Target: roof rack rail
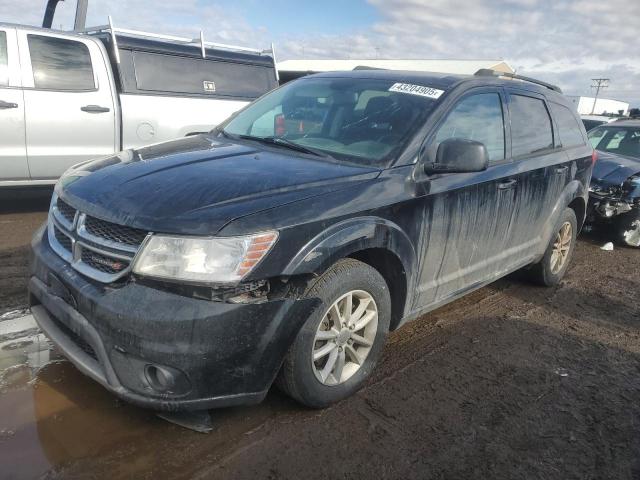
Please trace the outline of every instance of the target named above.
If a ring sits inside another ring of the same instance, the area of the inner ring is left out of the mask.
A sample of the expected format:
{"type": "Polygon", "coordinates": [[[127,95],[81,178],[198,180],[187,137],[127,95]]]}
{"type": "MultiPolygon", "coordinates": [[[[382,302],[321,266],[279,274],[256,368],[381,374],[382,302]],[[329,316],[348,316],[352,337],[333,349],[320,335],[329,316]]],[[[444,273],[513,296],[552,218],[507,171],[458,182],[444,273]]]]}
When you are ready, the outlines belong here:
{"type": "Polygon", "coordinates": [[[131,36],[149,39],[162,40],[185,45],[192,45],[200,49],[202,58],[206,58],[206,47],[212,48],[260,55],[269,54],[273,57],[275,67],[275,53],[273,44],[271,44],[270,49],[263,50],[246,47],[205,41],[203,32],[201,30],[198,38],[192,39],[184,37],[175,36],[115,27],[112,20],[111,16],[109,16],[107,25],[96,26],[76,31],[76,33],[86,34],[99,33],[109,33],[113,44],[116,61],[120,63],[117,45],[116,34],[131,36]]]}
{"type": "Polygon", "coordinates": [[[542,81],[533,78],[510,73],[497,71],[490,69],[480,69],[473,75],[478,76],[503,77],[515,79],[524,81],[540,85],[557,92],[562,94],[562,90],[558,86],[542,81]]]}

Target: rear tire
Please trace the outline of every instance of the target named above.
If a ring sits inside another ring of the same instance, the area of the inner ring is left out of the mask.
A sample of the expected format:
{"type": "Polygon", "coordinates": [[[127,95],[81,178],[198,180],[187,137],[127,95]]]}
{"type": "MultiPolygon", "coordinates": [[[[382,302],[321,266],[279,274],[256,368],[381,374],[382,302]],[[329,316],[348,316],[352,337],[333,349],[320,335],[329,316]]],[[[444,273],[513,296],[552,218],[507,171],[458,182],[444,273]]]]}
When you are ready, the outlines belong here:
{"type": "Polygon", "coordinates": [[[391,304],[388,286],[379,272],[365,263],[352,259],[342,259],[329,268],[311,287],[305,296],[319,298],[322,302],[310,315],[298,334],[285,359],[276,383],[281,390],[304,405],[316,408],[322,408],[350,396],[360,388],[372,372],[381,353],[390,324],[391,304]]]}
{"type": "Polygon", "coordinates": [[[562,214],[549,244],[542,259],[537,263],[533,265],[530,271],[530,278],[535,282],[545,286],[553,286],[558,284],[564,276],[570,263],[575,247],[577,232],[577,221],[575,213],[572,209],[566,208],[562,214]]]}

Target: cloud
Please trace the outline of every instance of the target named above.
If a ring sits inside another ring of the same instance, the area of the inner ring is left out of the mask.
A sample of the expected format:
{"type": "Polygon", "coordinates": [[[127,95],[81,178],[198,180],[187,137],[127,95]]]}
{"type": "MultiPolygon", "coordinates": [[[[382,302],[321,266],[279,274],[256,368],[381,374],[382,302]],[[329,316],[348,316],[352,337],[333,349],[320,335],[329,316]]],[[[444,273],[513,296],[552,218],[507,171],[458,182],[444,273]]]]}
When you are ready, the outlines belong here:
{"type": "MultiPolygon", "coordinates": [[[[569,94],[590,94],[591,77],[611,77],[611,86],[604,94],[640,105],[640,51],[637,47],[637,22],[632,20],[640,17],[640,2],[624,0],[565,0],[561,2],[547,0],[368,0],[379,12],[382,19],[367,31],[344,37],[325,38],[319,37],[302,39],[305,44],[312,44],[318,56],[416,58],[505,59],[521,73],[558,83],[569,94]]],[[[289,52],[299,55],[299,50],[288,45],[301,39],[291,39],[285,42],[289,52]]]]}
{"type": "MultiPolygon", "coordinates": [[[[505,59],[521,73],[558,83],[569,94],[589,94],[592,77],[611,77],[611,86],[604,94],[640,105],[640,51],[637,47],[637,20],[640,16],[640,0],[367,0],[378,12],[379,21],[367,27],[335,34],[295,34],[250,24],[236,4],[198,0],[166,0],[159,2],[144,0],[113,0],[109,2],[89,2],[89,24],[104,23],[109,13],[117,24],[127,27],[196,37],[202,27],[208,40],[263,48],[275,41],[279,58],[416,58],[505,59]]],[[[0,0],[0,19],[35,24],[41,22],[44,0],[0,0]]],[[[75,1],[61,2],[55,25],[71,26],[75,1]]],[[[318,18],[319,25],[342,12],[327,12],[327,18],[318,18]]]]}

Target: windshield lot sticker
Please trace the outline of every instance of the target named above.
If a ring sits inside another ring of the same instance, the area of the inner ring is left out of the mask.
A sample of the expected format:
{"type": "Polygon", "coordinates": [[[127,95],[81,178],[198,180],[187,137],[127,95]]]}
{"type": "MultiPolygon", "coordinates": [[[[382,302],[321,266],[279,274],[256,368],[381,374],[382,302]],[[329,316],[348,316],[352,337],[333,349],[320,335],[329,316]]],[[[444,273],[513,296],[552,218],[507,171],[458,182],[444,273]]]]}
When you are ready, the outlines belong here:
{"type": "Polygon", "coordinates": [[[393,92],[397,92],[410,94],[417,95],[433,99],[437,99],[445,92],[442,90],[436,89],[429,87],[418,85],[409,84],[401,83],[396,83],[390,87],[389,91],[393,92]]]}

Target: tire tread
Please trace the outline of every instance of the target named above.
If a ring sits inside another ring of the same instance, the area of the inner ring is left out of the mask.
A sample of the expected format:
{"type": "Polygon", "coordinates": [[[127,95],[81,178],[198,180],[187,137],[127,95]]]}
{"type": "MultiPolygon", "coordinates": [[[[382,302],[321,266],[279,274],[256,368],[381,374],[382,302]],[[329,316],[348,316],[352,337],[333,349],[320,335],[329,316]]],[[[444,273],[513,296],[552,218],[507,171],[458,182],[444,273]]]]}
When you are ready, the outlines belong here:
{"type": "MultiPolygon", "coordinates": [[[[367,264],[358,260],[350,258],[343,258],[331,266],[321,275],[310,284],[304,293],[304,297],[311,297],[316,296],[322,291],[326,289],[333,281],[342,276],[349,275],[353,269],[360,268],[364,266],[379,275],[384,283],[384,278],[374,269],[367,264]]],[[[299,402],[304,404],[309,405],[298,390],[296,385],[294,372],[296,368],[295,360],[295,356],[291,354],[293,344],[284,360],[282,367],[275,381],[277,387],[285,393],[299,402]]]]}

